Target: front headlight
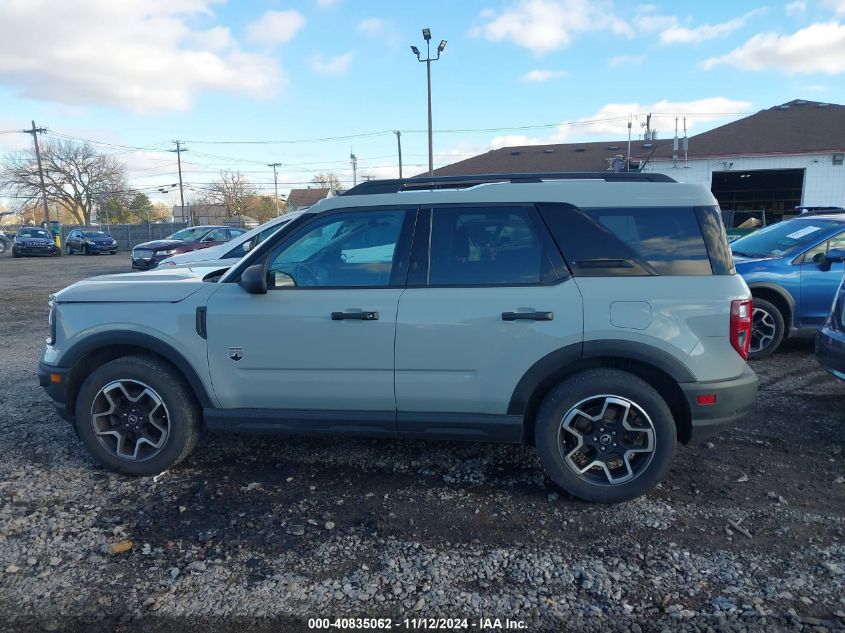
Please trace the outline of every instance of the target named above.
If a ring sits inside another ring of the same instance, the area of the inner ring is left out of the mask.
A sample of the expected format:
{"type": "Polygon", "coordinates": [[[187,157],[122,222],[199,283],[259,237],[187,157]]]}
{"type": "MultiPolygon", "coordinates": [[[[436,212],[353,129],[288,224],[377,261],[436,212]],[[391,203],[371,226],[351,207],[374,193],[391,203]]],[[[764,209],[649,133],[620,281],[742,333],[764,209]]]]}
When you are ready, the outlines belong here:
{"type": "Polygon", "coordinates": [[[49,303],[50,308],[48,317],[49,333],[49,337],[46,342],[50,346],[54,345],[56,341],[56,308],[54,296],[51,293],[49,303]]]}
{"type": "Polygon", "coordinates": [[[91,240],[86,239],[85,241],[84,239],[84,243],[87,245],[93,246],[94,244],[95,243],[91,240]]]}
{"type": "Polygon", "coordinates": [[[167,256],[172,255],[177,251],[174,249],[170,249],[168,250],[164,250],[156,251],[155,255],[158,256],[167,256]]]}

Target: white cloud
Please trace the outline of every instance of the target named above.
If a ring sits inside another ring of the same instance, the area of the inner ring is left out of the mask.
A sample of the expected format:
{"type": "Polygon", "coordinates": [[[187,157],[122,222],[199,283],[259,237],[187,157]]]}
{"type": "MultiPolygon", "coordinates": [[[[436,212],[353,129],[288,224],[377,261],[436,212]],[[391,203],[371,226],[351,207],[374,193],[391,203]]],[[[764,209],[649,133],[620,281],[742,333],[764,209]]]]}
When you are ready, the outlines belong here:
{"type": "Polygon", "coordinates": [[[346,53],[331,57],[325,58],[321,55],[314,56],[310,63],[313,70],[319,74],[334,75],[340,75],[346,73],[352,61],[353,52],[346,52],[346,53]]]}
{"type": "Polygon", "coordinates": [[[287,10],[285,11],[266,11],[258,21],[250,23],[246,26],[246,34],[251,41],[264,44],[288,43],[302,28],[306,21],[304,16],[296,10],[287,10]]]}
{"type": "Polygon", "coordinates": [[[828,8],[832,10],[838,15],[845,14],[845,0],[822,0],[822,4],[828,8]]]}
{"type": "Polygon", "coordinates": [[[509,41],[517,45],[528,49],[539,56],[566,47],[580,34],[591,31],[608,31],[621,36],[631,37],[634,33],[630,25],[613,14],[611,3],[604,0],[515,0],[507,8],[499,12],[488,9],[481,12],[479,17],[483,23],[471,29],[471,35],[481,35],[493,42],[509,41]]]}
{"type": "Polygon", "coordinates": [[[529,82],[542,83],[550,80],[567,76],[567,72],[563,70],[552,70],[534,69],[524,74],[522,78],[524,82],[529,82]]]}
{"type": "Polygon", "coordinates": [[[788,16],[794,16],[802,14],[807,11],[807,4],[805,0],[796,0],[796,1],[788,3],[785,8],[785,11],[788,16]]]}
{"type": "Polygon", "coordinates": [[[782,35],[775,33],[762,33],[755,36],[739,47],[727,54],[705,60],[701,65],[706,71],[724,63],[742,70],[758,71],[778,70],[791,74],[826,74],[831,75],[845,73],[845,57],[841,54],[845,43],[845,25],[838,22],[813,24],[790,35],[782,35]]]}
{"type": "Polygon", "coordinates": [[[360,21],[357,26],[358,31],[370,37],[376,37],[383,34],[386,29],[386,24],[385,20],[375,17],[367,18],[360,21]]]}
{"type": "Polygon", "coordinates": [[[744,15],[725,22],[714,24],[704,24],[697,27],[689,27],[678,25],[671,26],[663,30],[660,34],[660,42],[666,44],[695,44],[725,36],[743,27],[749,19],[762,11],[758,9],[749,12],[744,15]]]}
{"type": "Polygon", "coordinates": [[[49,3],[49,10],[40,2],[0,2],[0,82],[21,97],[54,101],[64,104],[114,106],[139,112],[187,110],[196,96],[207,91],[223,91],[262,98],[275,93],[283,83],[282,71],[276,59],[242,50],[227,28],[219,26],[203,31],[194,30],[188,25],[200,17],[205,23],[214,18],[210,8],[212,0],[70,0],[59,3],[49,3]]]}
{"type": "Polygon", "coordinates": [[[338,5],[343,0],[317,0],[317,5],[321,8],[329,8],[338,5]]]}
{"type": "Polygon", "coordinates": [[[631,66],[635,66],[642,65],[646,59],[646,55],[619,55],[611,58],[608,62],[608,66],[612,67],[631,66]]]}
{"type": "Polygon", "coordinates": [[[658,131],[660,137],[665,138],[674,133],[674,120],[676,116],[681,117],[687,116],[687,131],[693,131],[707,123],[712,123],[742,112],[748,112],[752,107],[751,102],[734,100],[722,97],[713,97],[683,102],[663,100],[649,104],[631,103],[612,103],[604,106],[590,116],[575,120],[564,122],[546,137],[533,137],[525,135],[506,135],[494,137],[490,142],[490,148],[495,149],[508,146],[550,144],[571,142],[573,138],[584,142],[600,140],[621,140],[627,137],[627,124],[629,116],[633,115],[633,138],[641,132],[640,124],[644,122],[647,114],[652,114],[651,127],[658,131]]]}

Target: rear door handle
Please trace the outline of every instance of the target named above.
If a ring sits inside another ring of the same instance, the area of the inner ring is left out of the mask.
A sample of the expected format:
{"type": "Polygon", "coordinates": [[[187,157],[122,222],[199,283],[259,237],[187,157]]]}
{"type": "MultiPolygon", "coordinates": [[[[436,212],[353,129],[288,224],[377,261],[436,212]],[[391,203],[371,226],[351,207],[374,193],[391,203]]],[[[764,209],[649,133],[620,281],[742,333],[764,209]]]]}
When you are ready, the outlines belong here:
{"type": "Polygon", "coordinates": [[[524,312],[503,312],[501,317],[503,321],[527,320],[542,321],[549,321],[553,320],[553,312],[549,311],[528,311],[524,312]]]}
{"type": "Polygon", "coordinates": [[[379,313],[374,311],[336,311],[331,313],[332,320],[354,320],[373,321],[379,319],[379,313]]]}

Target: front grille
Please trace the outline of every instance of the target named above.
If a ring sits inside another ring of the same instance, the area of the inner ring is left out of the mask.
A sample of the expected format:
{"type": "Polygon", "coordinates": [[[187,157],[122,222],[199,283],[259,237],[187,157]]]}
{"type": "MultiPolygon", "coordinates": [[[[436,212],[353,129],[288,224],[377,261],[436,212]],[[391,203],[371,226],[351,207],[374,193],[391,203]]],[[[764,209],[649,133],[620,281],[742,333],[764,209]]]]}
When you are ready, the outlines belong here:
{"type": "Polygon", "coordinates": [[[133,250],[133,259],[147,259],[152,257],[154,251],[148,250],[133,250]]]}

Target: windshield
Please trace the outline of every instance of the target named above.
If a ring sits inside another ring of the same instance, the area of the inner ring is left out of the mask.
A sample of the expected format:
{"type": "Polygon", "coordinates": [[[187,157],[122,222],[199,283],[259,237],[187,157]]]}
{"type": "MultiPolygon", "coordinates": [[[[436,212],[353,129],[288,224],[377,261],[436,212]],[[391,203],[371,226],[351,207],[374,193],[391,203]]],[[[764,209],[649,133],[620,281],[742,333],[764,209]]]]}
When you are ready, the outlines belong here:
{"type": "Polygon", "coordinates": [[[31,228],[29,229],[23,229],[19,232],[19,236],[23,237],[38,238],[45,238],[50,239],[50,235],[46,230],[37,228],[31,228]]]}
{"type": "Polygon", "coordinates": [[[94,238],[111,237],[102,231],[87,231],[82,233],[82,236],[88,238],[94,238]]]}
{"type": "Polygon", "coordinates": [[[828,220],[807,220],[801,219],[781,222],[762,229],[731,243],[731,248],[735,255],[753,257],[778,256],[811,244],[827,234],[827,230],[843,225],[839,222],[828,220]]]}
{"type": "Polygon", "coordinates": [[[209,227],[191,227],[180,230],[169,236],[169,239],[183,241],[197,241],[202,238],[205,234],[209,232],[209,227]]]}

